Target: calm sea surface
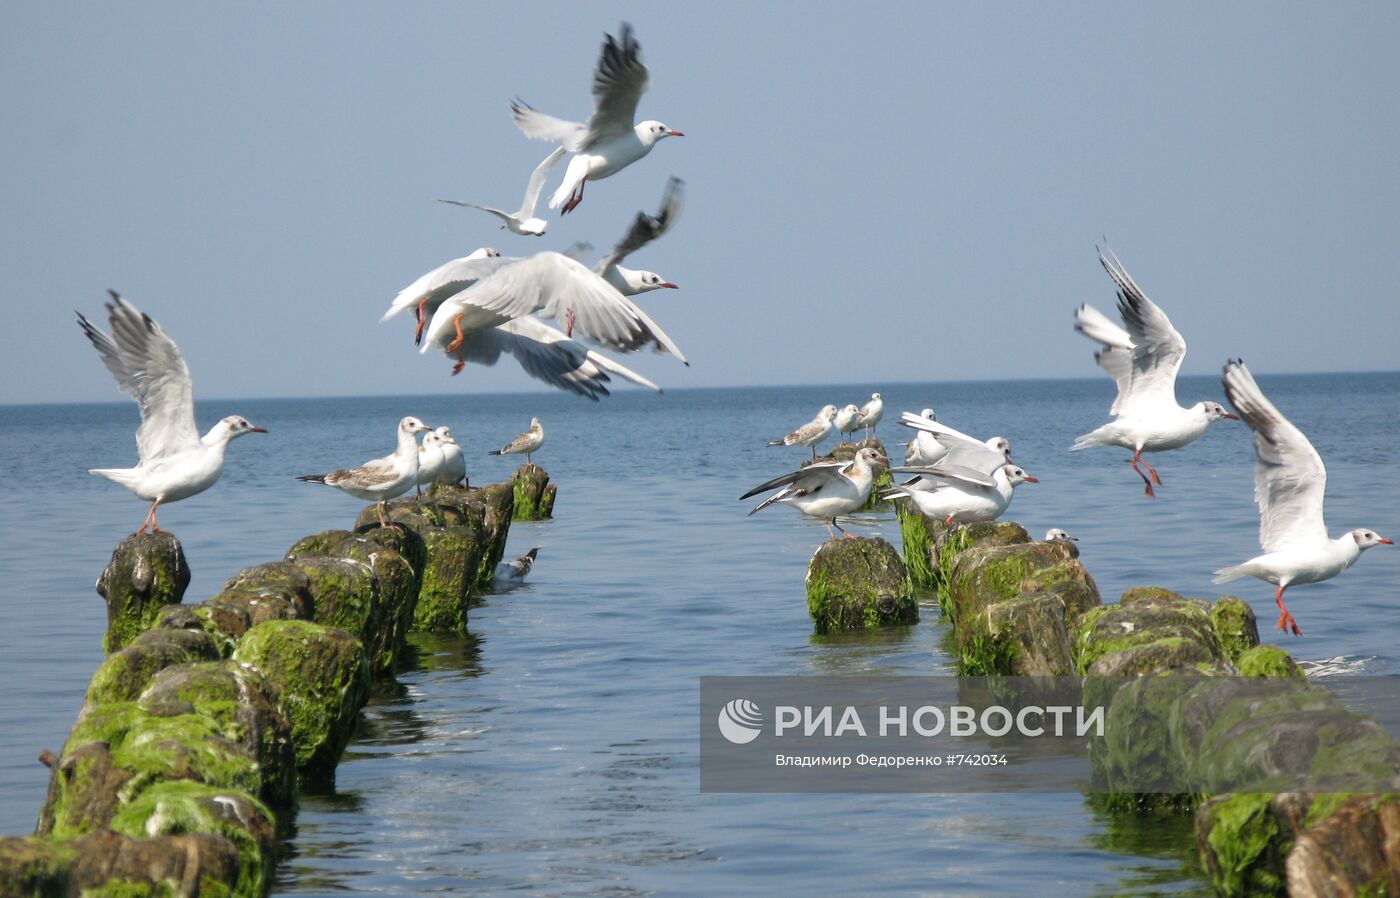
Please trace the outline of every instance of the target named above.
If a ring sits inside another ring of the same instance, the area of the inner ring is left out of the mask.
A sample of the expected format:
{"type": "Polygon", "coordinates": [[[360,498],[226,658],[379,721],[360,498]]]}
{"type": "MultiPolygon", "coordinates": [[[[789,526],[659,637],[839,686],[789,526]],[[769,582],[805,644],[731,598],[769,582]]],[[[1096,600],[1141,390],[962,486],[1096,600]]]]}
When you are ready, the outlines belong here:
{"type": "MultiPolygon", "coordinates": [[[[1134,826],[1098,815],[1080,795],[700,795],[695,715],[700,675],[946,673],[952,669],[936,607],[917,626],[826,638],[813,637],[801,586],[808,557],[826,536],[821,524],[780,506],[747,520],[738,494],[798,463],[806,450],[764,446],[829,403],[862,402],[878,388],[888,408],[878,435],[894,444],[898,410],[934,406],[941,420],[979,436],[1008,435],[1017,461],[1043,482],[1021,488],[1009,515],[1038,534],[1057,525],[1080,537],[1083,559],[1110,600],[1132,585],[1160,584],[1192,596],[1218,596],[1209,572],[1257,553],[1251,440],[1245,427],[1225,421],[1188,449],[1155,457],[1166,484],[1150,502],[1118,450],[1065,451],[1075,436],[1103,422],[1113,385],[1104,380],[682,391],[662,396],[625,391],[596,405],[563,394],[211,402],[199,408],[203,425],[237,411],[272,432],[238,441],[223,479],[212,491],[161,510],[161,523],[181,537],[194,577],[186,600],[207,599],[239,567],[278,558],[300,535],[353,523],[359,502],[291,478],[385,453],[402,414],[450,425],[467,450],[473,483],[506,479],[517,462],[485,455],[541,416],[548,437],[537,458],[560,485],[555,521],[512,526],[509,555],[543,546],[528,586],[488,597],[471,614],[471,637],[419,639],[417,665],[376,695],[339,771],[336,796],[304,798],[278,879],[277,894],[803,895],[1203,895],[1188,829],[1155,823],[1134,826]]],[[[0,502],[0,833],[30,832],[47,782],[37,752],[62,746],[100,652],[106,610],[92,588],[115,543],[141,523],[144,503],[85,469],[134,463],[135,404],[0,407],[0,502]]],[[[1272,399],[1309,435],[1330,468],[1327,515],[1333,534],[1361,525],[1400,537],[1400,374],[1260,377],[1272,399]]],[[[1299,658],[1374,674],[1400,674],[1400,550],[1379,547],[1338,580],[1295,590],[1290,604],[1307,636],[1287,641],[1274,629],[1270,586],[1251,580],[1229,585],[1256,607],[1266,639],[1284,644],[1299,658]]],[[[1184,378],[1181,399],[1223,398],[1216,378],[1184,378]]],[[[891,515],[869,515],[852,528],[899,540],[891,515]]]]}

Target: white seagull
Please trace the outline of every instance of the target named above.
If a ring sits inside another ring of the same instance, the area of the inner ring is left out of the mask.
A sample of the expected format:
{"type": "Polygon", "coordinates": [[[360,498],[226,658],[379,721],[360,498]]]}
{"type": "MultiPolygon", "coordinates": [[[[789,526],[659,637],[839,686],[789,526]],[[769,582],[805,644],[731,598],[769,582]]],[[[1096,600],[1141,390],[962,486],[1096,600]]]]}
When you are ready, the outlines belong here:
{"type": "Polygon", "coordinates": [[[78,322],[122,390],[137,400],[142,421],[136,433],[140,461],[136,468],[92,469],[88,472],[115,481],[152,505],[137,534],[158,532],[157,511],[158,505],[187,498],[210,488],[221,476],[227,444],[246,433],[267,433],[238,415],[223,418],[201,438],[196,426],[190,373],[175,343],[156,322],[113,291],[109,291],[112,301],[106,304],[112,335],[104,334],[78,312],[78,322]]]}
{"type": "Polygon", "coordinates": [[[1046,533],[1044,537],[1044,541],[1049,542],[1065,541],[1070,542],[1077,542],[1078,538],[1070,534],[1066,531],[1060,528],[1050,528],[1046,533]]]}
{"type": "Polygon", "coordinates": [[[782,438],[771,441],[767,445],[774,446],[781,445],[786,446],[799,445],[811,447],[814,461],[817,457],[815,447],[830,433],[837,410],[834,405],[825,405],[812,420],[802,425],[782,438]]]}
{"type": "Polygon", "coordinates": [[[843,439],[859,428],[860,409],[853,404],[849,404],[837,411],[834,422],[837,429],[843,439]]]}
{"type": "Polygon", "coordinates": [[[505,561],[498,564],[494,573],[494,580],[500,583],[519,583],[523,581],[531,570],[541,547],[532,547],[526,554],[509,561],[505,561]]]}
{"type": "Polygon", "coordinates": [[[593,269],[626,297],[664,288],[678,289],[676,284],[651,271],[625,268],[620,264],[627,256],[641,249],[666,233],[678,217],[683,193],[683,181],[673,176],[668,181],[661,208],[655,217],[643,211],[639,212],[627,234],[598,263],[593,269]]]}
{"type": "Polygon", "coordinates": [[[858,426],[865,428],[867,432],[867,438],[870,437],[875,427],[883,417],[884,404],[880,393],[875,391],[867,403],[860,407],[858,415],[858,426]]]}
{"type": "Polygon", "coordinates": [[[384,502],[402,495],[417,482],[419,455],[416,433],[431,430],[417,418],[410,416],[400,420],[397,429],[397,443],[394,452],[387,456],[371,460],[355,468],[338,470],[323,474],[298,476],[299,481],[326,484],[365,501],[375,502],[381,526],[389,526],[384,514],[384,502]]]}
{"type": "Polygon", "coordinates": [[[425,334],[423,352],[449,334],[445,350],[454,353],[471,332],[499,326],[507,322],[537,313],[544,317],[569,322],[566,337],[572,338],[575,328],[585,337],[620,351],[635,351],[652,345],[688,364],[678,346],[643,310],[583,264],[558,252],[546,251],[506,264],[466,289],[447,298],[434,313],[425,334]]]}
{"type": "Polygon", "coordinates": [[[866,447],[859,450],[850,462],[817,463],[770,480],[747,492],[740,499],[747,499],[764,492],[781,487],[779,491],[766,499],[749,512],[749,517],[776,502],[790,505],[807,515],[821,519],[827,524],[829,534],[834,538],[833,527],[841,531],[844,538],[852,538],[835,523],[838,516],[856,511],[866,504],[873,482],[872,462],[888,462],[874,448],[866,447]]]}
{"type": "Polygon", "coordinates": [[[417,328],[415,334],[415,343],[420,343],[424,326],[445,299],[466,289],[498,269],[519,259],[502,256],[498,249],[483,246],[467,256],[449,261],[421,276],[398,293],[380,321],[385,321],[410,308],[415,309],[417,328]]]}
{"type": "Polygon", "coordinates": [[[532,453],[539,450],[544,440],[544,433],[540,420],[532,417],[529,429],[518,435],[500,449],[489,451],[490,455],[526,454],[527,465],[532,463],[532,453]]]}
{"type": "Polygon", "coordinates": [[[563,332],[532,316],[524,316],[507,322],[497,327],[465,333],[459,344],[452,331],[438,334],[436,344],[444,354],[456,360],[452,373],[458,374],[468,361],[492,367],[503,353],[513,356],[526,373],[538,380],[596,401],[602,395],[611,395],[606,383],[615,375],[660,393],[661,387],[636,372],[579,342],[570,338],[563,332]]]}
{"type": "Polygon", "coordinates": [[[1282,601],[1285,589],[1293,585],[1313,583],[1334,577],[1353,565],[1365,549],[1394,542],[1368,529],[1355,529],[1335,539],[1329,538],[1323,516],[1327,472],[1321,458],[1304,434],[1281,414],[1265,395],[1241,360],[1231,360],[1224,368],[1223,381],[1227,398],[1254,433],[1256,455],[1255,472],[1255,496],[1261,515],[1259,542],[1265,553],[1240,564],[1217,571],[1213,582],[1224,583],[1248,575],[1278,585],[1275,596],[1280,612],[1277,627],[1298,637],[1302,632],[1282,601]]]}
{"type": "Polygon", "coordinates": [[[990,475],[998,468],[1011,462],[1011,445],[1005,437],[997,436],[981,441],[934,420],[930,409],[926,409],[918,415],[906,412],[901,414],[900,424],[918,431],[905,456],[908,464],[927,466],[937,464],[955,465],[972,469],[983,474],[990,475]]]}
{"type": "Polygon", "coordinates": [[[557,143],[573,154],[561,184],[550,199],[550,209],[562,208],[562,215],[570,212],[581,202],[586,181],[606,178],[645,156],[657,142],[667,137],[680,137],[684,134],[652,119],[633,125],[638,101],[649,85],[649,72],[640,57],[640,49],[629,24],[623,22],[620,38],[606,37],[593,81],[594,110],[587,124],[565,120],[540,113],[518,99],[511,107],[516,124],[527,137],[557,143]]]}
{"type": "Polygon", "coordinates": [[[947,526],[996,520],[1007,510],[1013,498],[1015,487],[1023,483],[1039,483],[1037,479],[1015,465],[1007,463],[1000,466],[989,476],[974,470],[954,465],[942,465],[931,467],[906,466],[891,468],[891,473],[916,473],[920,475],[921,489],[905,485],[894,487],[883,494],[882,498],[908,497],[924,514],[944,521],[947,526]]]}
{"type": "Polygon", "coordinates": [[[435,432],[442,440],[442,447],[444,455],[444,464],[437,481],[454,485],[461,484],[466,478],[465,458],[460,446],[447,426],[439,426],[435,432]]]}
{"type": "Polygon", "coordinates": [[[520,209],[514,212],[508,212],[492,207],[469,202],[443,199],[439,202],[482,210],[503,220],[501,228],[522,236],[542,236],[547,228],[547,222],[535,216],[535,209],[546,177],[566,152],[565,147],[559,147],[547,156],[534,170],[529,180],[520,209]]]}
{"type": "Polygon", "coordinates": [[[1144,480],[1146,496],[1154,497],[1153,483],[1163,483],[1156,469],[1141,458],[1141,453],[1178,449],[1200,438],[1214,420],[1237,419],[1216,402],[1202,401],[1187,409],[1179,406],[1174,385],[1186,351],[1186,344],[1164,313],[1145,294],[1111,251],[1100,250],[1099,260],[1119,289],[1118,306],[1126,331],[1093,308],[1082,304],[1076,312],[1076,329],[1104,346],[1094,358],[1117,382],[1118,394],[1110,410],[1115,420],[1079,437],[1070,449],[1078,450],[1097,445],[1118,446],[1133,450],[1132,468],[1144,480]]]}
{"type": "Polygon", "coordinates": [[[443,437],[435,430],[426,434],[418,448],[419,457],[417,474],[415,481],[418,495],[421,495],[421,485],[434,483],[443,472],[446,461],[446,457],[443,437]]]}

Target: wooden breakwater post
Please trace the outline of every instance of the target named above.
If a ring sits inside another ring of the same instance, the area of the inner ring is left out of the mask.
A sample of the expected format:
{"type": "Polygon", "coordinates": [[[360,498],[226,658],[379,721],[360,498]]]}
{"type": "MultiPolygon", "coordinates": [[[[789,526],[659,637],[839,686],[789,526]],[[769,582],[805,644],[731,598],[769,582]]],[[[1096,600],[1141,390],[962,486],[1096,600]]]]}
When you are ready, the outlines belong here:
{"type": "Polygon", "coordinates": [[[1260,643],[1253,611],[1240,598],[1192,599],[1158,587],[1134,588],[1106,607],[1071,543],[1033,543],[1018,524],[1002,522],[948,530],[939,522],[912,519],[901,519],[906,555],[928,553],[927,573],[955,632],[961,672],[977,674],[1081,674],[1090,697],[1107,706],[1105,735],[1090,742],[1091,769],[1099,791],[1092,798],[1108,815],[1193,814],[1201,863],[1219,895],[1354,896],[1400,894],[1400,746],[1372,721],[1351,712],[1324,689],[1301,685],[1302,672],[1284,650],[1260,643]],[[1268,783],[1309,783],[1308,791],[1234,791],[1232,783],[1268,783]],[[1149,788],[1155,775],[1164,788],[1149,788]]]}
{"type": "MultiPolygon", "coordinates": [[[[214,598],[189,606],[160,601],[151,617],[150,602],[117,602],[124,645],[105,659],[92,678],[75,726],[59,755],[41,755],[51,771],[48,793],[33,838],[0,838],[0,896],[163,895],[220,895],[262,898],[271,887],[279,840],[294,812],[297,790],[327,789],[375,678],[390,678],[403,655],[407,632],[420,625],[416,605],[432,571],[462,570],[450,591],[435,595],[452,630],[465,626],[468,602],[503,554],[514,493],[509,483],[473,490],[448,488],[422,500],[395,503],[396,525],[316,534],[298,541],[283,560],[243,569],[214,598]],[[466,542],[433,539],[433,528],[461,528],[466,542]]],[[[133,536],[113,556],[136,561],[144,544],[133,536]]]]}
{"type": "Polygon", "coordinates": [[[513,476],[512,481],[514,496],[514,519],[524,521],[547,520],[551,518],[557,492],[557,484],[551,483],[547,473],[539,465],[528,463],[517,470],[513,476]]]}
{"type": "Polygon", "coordinates": [[[823,543],[810,560],[805,585],[809,613],[817,633],[824,634],[834,631],[918,623],[918,606],[909,587],[905,566],[894,547],[883,539],[860,537],[851,539],[837,538],[823,543]]]}

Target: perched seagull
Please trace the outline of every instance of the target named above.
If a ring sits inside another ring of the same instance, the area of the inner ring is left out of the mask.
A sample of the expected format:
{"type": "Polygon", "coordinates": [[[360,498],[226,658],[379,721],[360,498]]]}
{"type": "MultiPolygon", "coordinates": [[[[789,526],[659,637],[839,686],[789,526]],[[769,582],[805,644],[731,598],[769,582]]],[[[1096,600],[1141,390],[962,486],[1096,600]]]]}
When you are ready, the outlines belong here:
{"type": "Polygon", "coordinates": [[[1049,542],[1063,541],[1072,542],[1077,542],[1078,538],[1069,534],[1068,532],[1060,528],[1051,528],[1045,533],[1044,541],[1049,542]]]}
{"type": "Polygon", "coordinates": [[[419,456],[416,433],[432,429],[416,418],[409,415],[398,423],[396,448],[390,455],[369,461],[355,468],[338,470],[323,474],[298,476],[300,481],[324,484],[338,489],[362,500],[375,502],[381,526],[389,526],[384,514],[384,503],[403,494],[417,483],[419,456]]]}
{"type": "Polygon", "coordinates": [[[444,354],[456,360],[452,373],[458,374],[468,361],[492,367],[503,353],[512,355],[527,373],[538,380],[596,401],[602,395],[611,395],[605,384],[615,375],[660,393],[661,387],[638,373],[570,338],[563,332],[532,316],[524,316],[507,322],[497,327],[466,333],[456,349],[448,349],[456,341],[452,331],[439,334],[436,344],[444,354]]]}
{"type": "Polygon", "coordinates": [[[505,561],[497,565],[494,574],[494,579],[499,583],[518,583],[523,581],[529,573],[541,547],[534,547],[525,554],[509,561],[505,561]]]}
{"type": "Polygon", "coordinates": [[[1298,637],[1302,632],[1282,601],[1285,589],[1292,585],[1313,583],[1332,578],[1352,566],[1366,548],[1394,542],[1368,529],[1355,529],[1335,539],[1329,538],[1323,516],[1327,471],[1318,453],[1301,431],[1285,418],[1262,392],[1244,363],[1236,358],[1225,365],[1223,379],[1226,396],[1254,433],[1256,454],[1255,473],[1255,497],[1261,514],[1260,543],[1265,552],[1239,565],[1215,571],[1214,583],[1228,582],[1249,575],[1277,585],[1275,599],[1280,611],[1277,627],[1298,637]]]}
{"type": "Polygon", "coordinates": [[[517,436],[500,449],[490,451],[490,455],[526,454],[527,465],[532,463],[532,453],[539,450],[544,440],[544,431],[538,418],[532,418],[529,429],[517,436]]]}
{"type": "Polygon", "coordinates": [[[482,247],[465,257],[449,261],[420,277],[399,292],[381,319],[386,321],[408,308],[415,308],[417,328],[415,334],[415,343],[421,343],[424,326],[445,299],[466,289],[498,269],[519,259],[503,257],[498,249],[482,247]]]}
{"type": "Polygon", "coordinates": [[[547,156],[534,170],[529,180],[520,209],[513,213],[475,203],[451,200],[439,200],[440,202],[482,210],[502,219],[503,223],[500,227],[522,236],[544,236],[548,222],[535,216],[536,205],[546,177],[566,152],[565,147],[559,147],[547,156]]]}
{"type": "Polygon", "coordinates": [[[540,113],[518,99],[510,105],[516,124],[527,137],[557,143],[573,154],[561,184],[550,199],[550,209],[562,208],[562,215],[570,212],[581,202],[586,181],[606,178],[645,156],[657,142],[667,137],[680,137],[684,134],[652,119],[633,125],[637,105],[649,82],[649,72],[640,57],[640,49],[629,24],[623,23],[620,38],[606,37],[593,81],[594,110],[587,124],[565,120],[540,113]]]}
{"type": "Polygon", "coordinates": [[[918,431],[906,454],[906,462],[924,466],[936,464],[962,466],[990,476],[997,468],[1011,462],[1011,448],[1008,439],[1000,436],[980,441],[932,419],[931,410],[926,409],[918,416],[905,412],[901,414],[900,424],[918,431]]]}
{"type": "Polygon", "coordinates": [[[834,422],[837,429],[843,439],[859,428],[860,409],[853,404],[849,404],[837,411],[834,422]]]}
{"type": "Polygon", "coordinates": [[[466,479],[466,472],[464,455],[458,443],[447,426],[439,426],[435,432],[441,439],[444,458],[443,466],[436,481],[455,485],[460,484],[466,479]]]}
{"type": "Polygon", "coordinates": [[[434,483],[443,472],[446,460],[443,437],[436,431],[426,433],[419,448],[418,468],[415,481],[418,496],[422,494],[422,485],[434,483]]]}
{"type": "Polygon", "coordinates": [[[834,405],[825,405],[812,420],[802,425],[781,439],[771,441],[767,444],[771,446],[781,445],[785,446],[800,445],[811,447],[814,461],[817,457],[815,447],[830,433],[837,410],[834,405]]]}
{"type": "MultiPolygon", "coordinates": [[[[930,432],[920,430],[916,430],[914,438],[909,441],[906,447],[905,460],[906,465],[933,465],[946,454],[947,448],[938,442],[930,432]]],[[[933,409],[925,408],[919,413],[918,417],[931,422],[936,422],[936,417],[933,409]]]]}
{"type": "Polygon", "coordinates": [[[663,288],[678,289],[677,285],[650,271],[625,268],[620,264],[628,255],[641,249],[664,234],[674,223],[679,214],[683,192],[683,181],[673,176],[668,181],[661,208],[655,217],[643,211],[639,212],[627,234],[592,269],[627,297],[663,288]]]}
{"type": "Polygon", "coordinates": [[[1212,422],[1222,419],[1239,420],[1216,402],[1202,401],[1187,409],[1178,405],[1174,384],[1187,349],[1184,341],[1163,312],[1145,294],[1111,251],[1100,250],[1099,260],[1119,289],[1118,306],[1126,331],[1094,308],[1082,304],[1076,312],[1076,329],[1104,346],[1094,358],[1117,382],[1118,394],[1109,412],[1117,419],[1079,437],[1070,449],[1078,450],[1097,445],[1118,446],[1133,450],[1132,467],[1145,483],[1145,495],[1154,498],[1153,484],[1163,483],[1156,469],[1141,458],[1141,453],[1178,449],[1200,438],[1212,422]]]}
{"type": "Polygon", "coordinates": [[[909,497],[925,515],[943,520],[948,525],[997,520],[1012,502],[1015,487],[1023,483],[1039,483],[1037,479],[1015,465],[1007,463],[1000,466],[989,476],[973,470],[954,465],[941,465],[933,467],[918,467],[910,466],[891,468],[891,473],[917,473],[928,486],[916,489],[906,485],[894,487],[883,494],[881,498],[909,497]]]}
{"type": "Polygon", "coordinates": [[[813,464],[764,483],[744,494],[740,499],[747,499],[764,492],[781,487],[779,491],[766,499],[749,512],[749,517],[776,502],[790,505],[807,515],[821,519],[827,524],[829,534],[834,538],[833,527],[841,531],[844,538],[852,538],[835,523],[838,516],[856,511],[866,504],[873,482],[872,462],[888,463],[874,448],[866,447],[859,450],[851,461],[813,464]]]}
{"type": "Polygon", "coordinates": [[[138,402],[142,422],[136,433],[140,461],[136,468],[93,469],[88,472],[115,481],[152,505],[137,534],[158,532],[157,511],[158,505],[187,498],[210,488],[221,476],[227,444],[246,433],[267,433],[238,415],[225,417],[201,438],[196,426],[190,373],[175,343],[155,321],[111,290],[111,302],[106,304],[112,335],[104,334],[78,312],[78,323],[121,388],[138,402]]]}
{"type": "Polygon", "coordinates": [[[859,409],[857,425],[866,429],[868,438],[870,437],[875,427],[883,417],[883,401],[880,393],[875,391],[869,401],[859,409]]]}
{"type": "Polygon", "coordinates": [[[633,351],[654,345],[689,365],[680,349],[645,312],[598,275],[579,262],[557,252],[546,251],[506,264],[466,289],[447,298],[434,313],[426,331],[422,352],[449,334],[445,349],[449,354],[458,350],[469,334],[537,313],[547,318],[569,322],[566,337],[572,338],[575,327],[583,336],[619,351],[633,351]]]}

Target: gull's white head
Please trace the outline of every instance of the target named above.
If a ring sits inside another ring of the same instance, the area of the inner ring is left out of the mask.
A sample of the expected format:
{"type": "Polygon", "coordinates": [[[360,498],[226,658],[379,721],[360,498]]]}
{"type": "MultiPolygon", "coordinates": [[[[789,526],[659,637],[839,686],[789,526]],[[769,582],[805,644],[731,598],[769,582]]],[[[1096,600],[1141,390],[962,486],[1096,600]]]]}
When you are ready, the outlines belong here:
{"type": "Polygon", "coordinates": [[[497,249],[492,247],[481,247],[469,254],[465,259],[474,260],[488,258],[497,258],[501,256],[501,252],[497,249]]]}
{"type": "Polygon", "coordinates": [[[424,436],[422,443],[420,447],[420,451],[441,446],[444,442],[443,438],[437,431],[431,431],[424,436]]]}
{"type": "Polygon", "coordinates": [[[1050,528],[1045,535],[1044,540],[1048,542],[1062,541],[1077,542],[1078,538],[1071,535],[1066,531],[1059,528],[1050,528]]]}
{"type": "Polygon", "coordinates": [[[409,416],[402,419],[399,424],[399,429],[400,433],[409,434],[414,434],[432,429],[415,417],[409,416]]]}
{"type": "Polygon", "coordinates": [[[456,445],[455,439],[448,426],[440,426],[434,431],[441,439],[444,444],[456,445]]]}
{"type": "Polygon", "coordinates": [[[1008,463],[1011,461],[1011,447],[1009,442],[1006,438],[998,436],[988,439],[985,443],[989,448],[997,452],[1001,453],[1008,463]]]}
{"type": "Polygon", "coordinates": [[[882,395],[878,392],[874,392],[871,396],[871,400],[882,400],[882,395]]]}
{"type": "Polygon", "coordinates": [[[683,132],[672,129],[660,121],[648,120],[637,124],[634,129],[640,141],[648,147],[667,137],[680,137],[684,136],[683,132]]]}
{"type": "Polygon", "coordinates": [[[1371,530],[1362,528],[1351,531],[1350,534],[1361,551],[1381,544],[1390,545],[1394,544],[1392,539],[1386,538],[1371,530]]]}
{"type": "Polygon", "coordinates": [[[254,425],[241,416],[234,415],[223,418],[218,424],[227,432],[230,440],[249,433],[267,433],[266,429],[254,425]]]}
{"type": "Polygon", "coordinates": [[[1009,484],[1014,487],[1022,483],[1037,483],[1040,481],[1035,477],[1030,475],[1019,467],[1011,464],[1007,464],[998,470],[1005,475],[1009,484]]]}
{"type": "Polygon", "coordinates": [[[858,413],[860,409],[854,404],[849,404],[842,409],[845,414],[858,413]]]}
{"type": "Polygon", "coordinates": [[[1238,416],[1231,413],[1218,403],[1211,401],[1205,401],[1198,404],[1199,408],[1203,411],[1207,418],[1208,422],[1212,422],[1223,419],[1234,420],[1239,420],[1238,416]]]}
{"type": "Polygon", "coordinates": [[[930,421],[936,421],[935,411],[931,408],[923,408],[920,413],[920,417],[930,421]]]}
{"type": "Polygon", "coordinates": [[[837,409],[835,405],[827,404],[819,412],[817,417],[829,420],[833,419],[837,413],[837,409]]]}
{"type": "Polygon", "coordinates": [[[866,447],[861,449],[855,454],[854,458],[868,464],[879,463],[888,465],[889,459],[879,453],[876,449],[870,447],[866,447]]]}
{"type": "Polygon", "coordinates": [[[536,417],[532,417],[530,427],[532,430],[541,428],[540,420],[536,417]]]}
{"type": "Polygon", "coordinates": [[[668,281],[658,274],[652,271],[627,269],[620,266],[616,266],[618,272],[628,289],[624,292],[628,295],[634,295],[664,288],[678,289],[678,285],[668,281]]]}

